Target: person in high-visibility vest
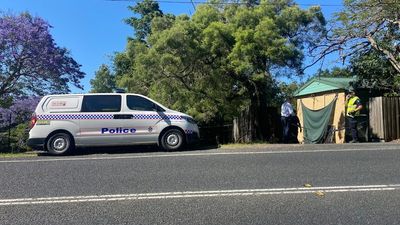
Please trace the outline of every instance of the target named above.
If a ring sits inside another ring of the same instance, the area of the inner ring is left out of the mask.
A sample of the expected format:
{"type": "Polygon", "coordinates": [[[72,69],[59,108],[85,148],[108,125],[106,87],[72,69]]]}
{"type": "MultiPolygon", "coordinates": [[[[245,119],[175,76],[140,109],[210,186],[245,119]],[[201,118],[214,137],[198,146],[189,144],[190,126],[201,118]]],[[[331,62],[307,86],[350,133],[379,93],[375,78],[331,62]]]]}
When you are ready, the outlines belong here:
{"type": "Polygon", "coordinates": [[[355,95],[355,91],[352,87],[348,89],[348,94],[346,97],[346,114],[347,120],[349,123],[349,129],[351,132],[352,139],[349,143],[355,143],[359,142],[358,138],[357,127],[357,118],[360,114],[361,109],[363,108],[360,98],[355,95]]]}

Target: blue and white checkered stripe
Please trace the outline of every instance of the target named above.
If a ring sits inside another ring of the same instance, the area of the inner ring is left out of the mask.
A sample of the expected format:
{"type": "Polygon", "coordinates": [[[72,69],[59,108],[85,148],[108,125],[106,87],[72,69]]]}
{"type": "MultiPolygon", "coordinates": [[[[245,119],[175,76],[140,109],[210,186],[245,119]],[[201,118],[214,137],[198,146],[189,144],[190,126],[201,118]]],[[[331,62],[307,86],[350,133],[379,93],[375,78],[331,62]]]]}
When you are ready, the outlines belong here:
{"type": "MultiPolygon", "coordinates": [[[[45,115],[39,115],[36,117],[40,120],[106,120],[113,119],[113,114],[57,114],[49,115],[43,114],[45,115]]],[[[184,119],[180,116],[178,115],[169,115],[161,116],[157,114],[133,114],[133,119],[142,120],[158,120],[162,119],[169,120],[180,120],[184,119]]]]}
{"type": "Polygon", "coordinates": [[[113,115],[111,114],[56,114],[52,115],[39,115],[36,117],[40,120],[104,120],[113,119],[113,115]]]}
{"type": "Polygon", "coordinates": [[[157,120],[161,119],[170,120],[182,120],[182,117],[178,115],[169,115],[161,116],[157,114],[133,114],[133,119],[137,119],[139,120],[143,119],[150,120],[157,120]]]}
{"type": "Polygon", "coordinates": [[[188,134],[193,134],[195,132],[192,130],[185,130],[185,133],[188,134]]]}

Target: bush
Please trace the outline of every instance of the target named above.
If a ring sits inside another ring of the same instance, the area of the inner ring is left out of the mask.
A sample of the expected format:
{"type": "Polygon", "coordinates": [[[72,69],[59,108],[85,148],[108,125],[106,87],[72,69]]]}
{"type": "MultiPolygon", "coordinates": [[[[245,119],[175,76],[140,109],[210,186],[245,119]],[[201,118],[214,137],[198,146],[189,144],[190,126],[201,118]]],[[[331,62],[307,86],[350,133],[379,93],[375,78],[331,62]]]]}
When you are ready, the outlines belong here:
{"type": "Polygon", "coordinates": [[[0,134],[0,152],[25,152],[31,149],[26,145],[27,143],[28,135],[27,128],[27,124],[25,123],[21,123],[23,124],[19,124],[11,129],[10,134],[10,139],[9,136],[8,131],[1,133],[0,134]]]}

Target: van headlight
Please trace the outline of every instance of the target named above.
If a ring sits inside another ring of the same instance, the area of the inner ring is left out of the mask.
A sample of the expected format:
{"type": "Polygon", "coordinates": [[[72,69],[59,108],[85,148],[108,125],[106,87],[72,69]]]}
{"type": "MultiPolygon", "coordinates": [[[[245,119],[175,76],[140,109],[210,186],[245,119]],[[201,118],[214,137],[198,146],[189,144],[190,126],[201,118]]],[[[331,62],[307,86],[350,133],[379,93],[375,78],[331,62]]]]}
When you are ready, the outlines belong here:
{"type": "Polygon", "coordinates": [[[186,116],[182,116],[182,118],[186,120],[188,122],[192,124],[197,124],[197,123],[192,117],[186,116]]]}

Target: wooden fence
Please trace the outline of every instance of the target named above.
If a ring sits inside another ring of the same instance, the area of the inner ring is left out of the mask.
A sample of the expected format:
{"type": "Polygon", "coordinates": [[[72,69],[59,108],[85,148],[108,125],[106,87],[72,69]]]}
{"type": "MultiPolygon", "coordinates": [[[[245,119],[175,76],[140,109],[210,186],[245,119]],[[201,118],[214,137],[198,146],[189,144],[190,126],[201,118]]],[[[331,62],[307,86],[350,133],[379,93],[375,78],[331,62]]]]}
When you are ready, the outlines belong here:
{"type": "Polygon", "coordinates": [[[281,138],[282,134],[282,130],[280,118],[280,114],[277,107],[266,107],[263,111],[259,110],[260,115],[258,115],[259,120],[257,121],[259,130],[258,130],[260,138],[255,136],[255,130],[257,129],[251,121],[255,115],[251,113],[249,108],[241,113],[241,115],[233,121],[233,131],[232,141],[236,143],[246,143],[254,141],[266,141],[270,143],[274,143],[278,142],[281,138]]]}
{"type": "Polygon", "coordinates": [[[389,141],[400,139],[400,97],[375,97],[369,99],[369,115],[370,135],[372,139],[380,140],[389,141]]]}

